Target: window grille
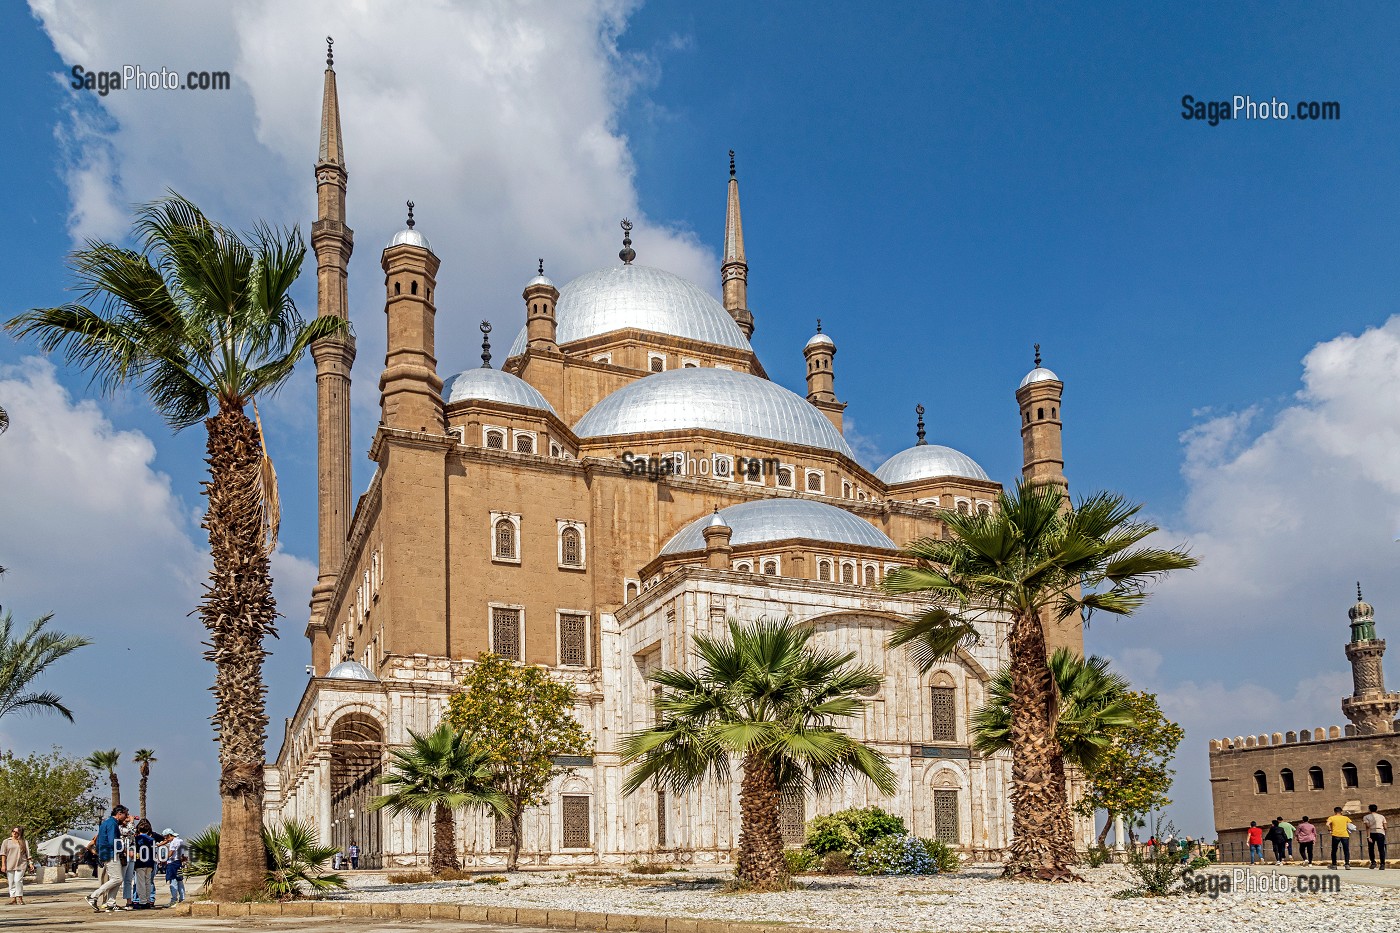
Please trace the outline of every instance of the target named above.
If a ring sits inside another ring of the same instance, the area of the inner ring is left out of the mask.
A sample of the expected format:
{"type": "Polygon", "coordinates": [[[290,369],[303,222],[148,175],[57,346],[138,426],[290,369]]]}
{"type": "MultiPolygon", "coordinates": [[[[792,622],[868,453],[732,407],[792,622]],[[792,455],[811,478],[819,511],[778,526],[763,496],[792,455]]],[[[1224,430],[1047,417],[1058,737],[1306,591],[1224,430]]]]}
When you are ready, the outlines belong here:
{"type": "Polygon", "coordinates": [[[948,742],[956,741],[957,735],[955,716],[954,687],[932,687],[931,691],[932,731],[933,741],[948,742]]]}
{"type": "Polygon", "coordinates": [[[664,369],[664,359],[659,357],[652,357],[650,360],[650,371],[654,373],[662,372],[664,369]]]}
{"type": "Polygon", "coordinates": [[[562,534],[562,562],[567,565],[578,566],[582,564],[581,549],[581,536],[576,528],[565,528],[562,534]]]}
{"type": "Polygon", "coordinates": [[[829,561],[821,561],[818,565],[818,580],[824,582],[831,582],[831,565],[829,561]]]}
{"type": "Polygon", "coordinates": [[[522,661],[521,640],[521,614],[519,609],[498,608],[492,607],[492,651],[499,656],[518,661],[522,661]]]}
{"type": "Polygon", "coordinates": [[[959,501],[957,504],[957,512],[960,514],[965,515],[969,514],[969,504],[965,501],[959,501]]]}
{"type": "Polygon", "coordinates": [[[587,618],[582,616],[571,615],[560,617],[560,665],[583,667],[587,666],[587,618]]]}
{"type": "Polygon", "coordinates": [[[778,573],[777,563],[773,561],[768,561],[763,564],[763,574],[771,576],[776,576],[778,573]]]}
{"type": "Polygon", "coordinates": [[[591,842],[589,796],[563,796],[562,801],[562,820],[563,848],[570,849],[590,848],[591,842]]]}
{"type": "Polygon", "coordinates": [[[665,791],[656,791],[656,808],[657,842],[658,847],[665,847],[667,843],[667,820],[666,797],[665,791]]]}
{"type": "Polygon", "coordinates": [[[959,817],[958,794],[957,790],[934,790],[934,827],[936,840],[951,845],[957,845],[959,841],[959,817]]]}
{"type": "Polygon", "coordinates": [[[821,474],[815,472],[807,473],[806,486],[807,491],[812,492],[820,492],[822,488],[822,478],[821,474]]]}
{"type": "Polygon", "coordinates": [[[513,844],[514,839],[513,824],[510,816],[499,814],[495,814],[493,843],[495,849],[509,849],[513,844]]]}
{"type": "Polygon", "coordinates": [[[499,519],[495,527],[495,540],[496,558],[512,559],[516,558],[515,531],[513,523],[507,519],[499,519]]]}
{"type": "Polygon", "coordinates": [[[535,450],[534,445],[534,439],[531,435],[520,433],[515,434],[515,448],[516,452],[528,454],[533,454],[535,450]]]}
{"type": "Polygon", "coordinates": [[[785,846],[801,846],[805,841],[805,799],[801,791],[785,790],[782,794],[779,813],[780,835],[785,846]]]}
{"type": "Polygon", "coordinates": [[[854,565],[847,564],[842,566],[841,575],[841,582],[844,584],[855,584],[855,570],[854,565]]]}
{"type": "Polygon", "coordinates": [[[486,446],[491,449],[504,449],[505,445],[505,437],[504,432],[498,431],[488,431],[486,435],[486,446]]]}
{"type": "Polygon", "coordinates": [[[784,487],[791,488],[793,485],[793,474],[791,469],[783,467],[778,469],[778,485],[784,487]]]}
{"type": "Polygon", "coordinates": [[[874,587],[876,584],[876,569],[872,566],[866,566],[864,569],[864,585],[867,587],[874,587]]]}

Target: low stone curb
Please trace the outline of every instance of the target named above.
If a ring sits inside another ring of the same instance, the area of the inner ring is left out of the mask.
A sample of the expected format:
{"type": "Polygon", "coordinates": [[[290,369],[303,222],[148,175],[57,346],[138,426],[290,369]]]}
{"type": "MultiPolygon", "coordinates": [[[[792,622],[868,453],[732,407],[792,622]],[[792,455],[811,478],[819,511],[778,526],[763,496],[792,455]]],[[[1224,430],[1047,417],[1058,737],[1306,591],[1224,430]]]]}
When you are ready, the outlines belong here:
{"type": "Polygon", "coordinates": [[[172,908],[168,913],[199,918],[254,918],[287,917],[404,919],[456,920],[462,922],[508,924],[543,928],[600,931],[631,931],[635,933],[813,933],[827,933],[831,931],[772,923],[731,922],[722,920],[469,905],[314,901],[279,903],[236,903],[192,902],[172,908]]]}

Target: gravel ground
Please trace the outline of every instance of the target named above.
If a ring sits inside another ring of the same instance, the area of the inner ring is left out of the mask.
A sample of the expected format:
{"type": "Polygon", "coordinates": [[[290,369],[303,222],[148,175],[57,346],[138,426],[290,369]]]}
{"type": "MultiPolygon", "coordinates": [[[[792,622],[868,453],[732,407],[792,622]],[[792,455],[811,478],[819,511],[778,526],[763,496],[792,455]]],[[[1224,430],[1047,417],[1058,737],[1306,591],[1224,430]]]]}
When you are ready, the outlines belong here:
{"type": "Polygon", "coordinates": [[[1400,930],[1400,890],[1341,882],[1341,892],[1316,894],[1234,891],[1215,898],[1199,895],[1151,899],[1113,899],[1111,894],[1129,887],[1132,879],[1121,865],[1081,871],[1088,883],[1049,885],[1001,881],[995,866],[973,866],[954,876],[906,877],[802,876],[803,891],[769,894],[722,894],[717,889],[721,877],[701,872],[679,872],[661,876],[639,876],[603,871],[519,874],[500,885],[466,882],[408,885],[358,884],[345,896],[354,900],[412,903],[454,903],[783,923],[863,933],[898,931],[947,931],[951,933],[1101,933],[1105,931],[1160,933],[1165,930],[1201,930],[1210,933],[1248,933],[1267,928],[1271,933],[1400,930]]]}

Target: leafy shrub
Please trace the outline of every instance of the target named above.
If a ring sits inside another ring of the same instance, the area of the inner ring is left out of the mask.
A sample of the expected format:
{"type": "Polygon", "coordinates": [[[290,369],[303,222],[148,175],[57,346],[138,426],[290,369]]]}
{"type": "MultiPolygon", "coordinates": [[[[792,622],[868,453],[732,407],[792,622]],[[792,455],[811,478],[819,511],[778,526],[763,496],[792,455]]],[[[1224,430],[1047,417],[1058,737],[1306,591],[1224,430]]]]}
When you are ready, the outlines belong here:
{"type": "Polygon", "coordinates": [[[832,875],[851,873],[852,867],[849,853],[845,851],[836,851],[825,855],[821,860],[821,872],[832,875]]]}
{"type": "MultiPolygon", "coordinates": [[[[317,832],[311,824],[294,819],[280,824],[262,827],[266,870],[263,885],[265,894],[276,899],[288,900],[348,887],[344,877],[326,870],[335,852],[335,847],[320,844],[317,832]]],[[[204,876],[207,889],[217,871],[221,833],[219,826],[210,826],[189,841],[191,861],[188,869],[191,874],[204,876]]]]}
{"type": "Polygon", "coordinates": [[[492,875],[475,878],[474,883],[493,885],[498,885],[508,882],[508,877],[500,875],[492,875]]]}
{"type": "Polygon", "coordinates": [[[413,871],[415,872],[392,873],[387,875],[387,882],[390,884],[420,884],[433,882],[434,878],[429,872],[421,871],[413,871]]]}
{"type": "Polygon", "coordinates": [[[1208,856],[1196,856],[1190,860],[1187,867],[1194,872],[1212,866],[1214,859],[1208,856]]]}
{"type": "Polygon", "coordinates": [[[1109,849],[1102,845],[1094,845],[1089,847],[1086,853],[1085,860],[1088,866],[1092,868],[1100,867],[1111,860],[1111,853],[1109,849]]]}
{"type": "Polygon", "coordinates": [[[802,874],[816,870],[820,860],[818,854],[810,849],[803,848],[787,849],[783,853],[787,871],[790,875],[802,874]]]}
{"type": "Polygon", "coordinates": [[[835,852],[846,852],[854,849],[861,844],[860,838],[847,820],[839,813],[834,815],[816,817],[807,824],[806,847],[819,857],[835,852]]]}
{"type": "Polygon", "coordinates": [[[633,874],[652,875],[667,873],[672,870],[670,866],[658,863],[650,862],[643,862],[639,860],[633,860],[628,866],[628,871],[633,874]]]}
{"type": "Polygon", "coordinates": [[[861,875],[927,874],[936,872],[935,864],[923,842],[913,835],[887,835],[866,846],[857,849],[851,856],[851,864],[861,875]]]}
{"type": "MultiPolygon", "coordinates": [[[[1182,877],[1190,868],[1188,863],[1182,863],[1178,854],[1170,847],[1163,845],[1148,847],[1145,853],[1136,849],[1129,852],[1127,862],[1128,870],[1138,879],[1138,885],[1113,896],[1117,897],[1159,897],[1183,892],[1179,885],[1182,877]]],[[[1169,822],[1164,825],[1158,819],[1152,834],[1158,839],[1176,836],[1174,825],[1169,822]]]]}
{"type": "Polygon", "coordinates": [[[957,852],[946,843],[932,839],[923,839],[922,842],[926,851],[933,863],[934,871],[929,873],[950,874],[957,873],[961,867],[961,860],[957,852]]]}

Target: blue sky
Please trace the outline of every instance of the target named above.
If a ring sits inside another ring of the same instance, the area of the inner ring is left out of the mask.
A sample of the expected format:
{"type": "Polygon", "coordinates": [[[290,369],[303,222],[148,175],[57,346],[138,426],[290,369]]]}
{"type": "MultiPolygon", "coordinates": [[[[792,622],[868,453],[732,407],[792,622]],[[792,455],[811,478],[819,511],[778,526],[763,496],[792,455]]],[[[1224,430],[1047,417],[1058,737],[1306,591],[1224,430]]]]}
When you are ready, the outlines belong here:
{"type": "MultiPolygon", "coordinates": [[[[382,343],[377,256],[410,196],[443,261],[438,361],[444,374],[476,363],[475,322],[490,316],[504,342],[523,321],[518,291],[541,253],[557,282],[613,261],[618,217],[638,218],[638,256],[716,289],[727,149],[738,150],[756,346],[773,379],[800,390],[803,345],[819,316],[838,344],[837,390],[868,466],[913,442],[913,404],[927,406],[930,440],[963,449],[1003,482],[1017,475],[1020,451],[1013,391],[1037,342],[1066,383],[1066,469],[1076,490],[1111,488],[1132,496],[1207,562],[1200,573],[1170,583],[1140,620],[1094,626],[1088,647],[1109,654],[1188,726],[1174,815],[1185,832],[1210,830],[1203,747],[1208,737],[1335,723],[1348,678],[1341,648],[1353,580],[1363,578],[1383,631],[1400,616],[1394,533],[1400,526],[1397,281],[1400,67],[1390,49],[1400,13],[1384,5],[882,4],[594,3],[372,11],[246,3],[227,9],[146,3],[147,17],[120,16],[97,5],[52,1],[0,9],[7,140],[0,152],[9,222],[0,226],[1,315],[64,300],[64,254],[80,236],[120,236],[126,207],[173,186],[228,220],[310,224],[323,35],[335,34],[350,175],[353,316],[361,339],[355,386],[356,452],[368,446],[382,343]],[[65,83],[70,65],[231,69],[232,92],[80,95],[65,83]],[[1181,97],[1340,101],[1337,122],[1194,122],[1181,119],[1181,97]]],[[[0,741],[25,748],[169,747],[152,783],[176,819],[192,827],[214,818],[213,745],[205,740],[208,678],[191,609],[201,573],[201,432],[173,436],[133,397],[91,400],[85,376],[33,363],[34,350],[0,336],[0,400],[18,421],[0,443],[1,602],[23,618],[54,609],[61,627],[99,640],[52,678],[80,714],[76,726],[43,720],[0,723],[0,741]],[[173,712],[154,699],[167,690],[191,699],[173,712]],[[118,671],[141,686],[100,688],[118,671]],[[30,411],[53,431],[18,423],[30,411]]],[[[284,636],[269,663],[272,721],[291,714],[302,687],[304,606],[315,557],[312,375],[306,366],[265,412],[287,507],[278,573],[284,636]]],[[[298,300],[314,308],[314,276],[305,275],[298,300]]]]}

